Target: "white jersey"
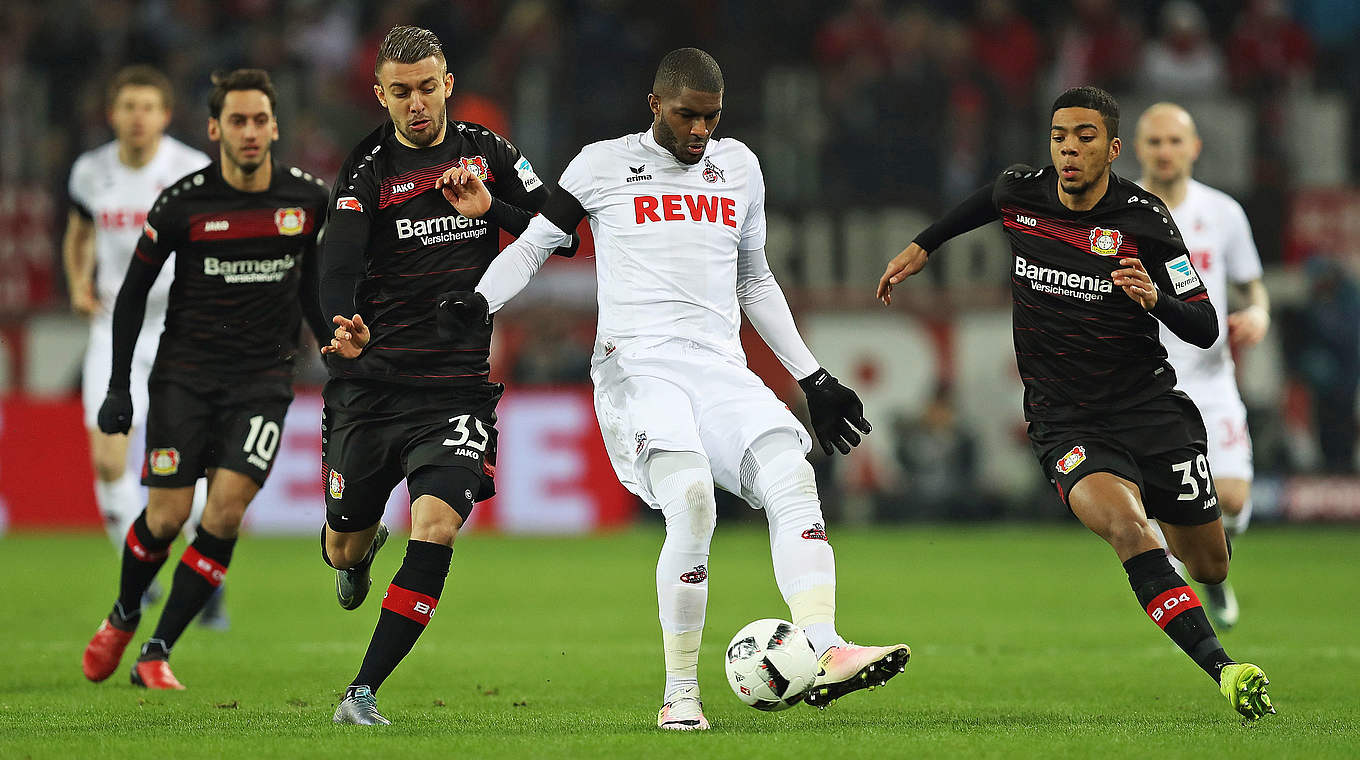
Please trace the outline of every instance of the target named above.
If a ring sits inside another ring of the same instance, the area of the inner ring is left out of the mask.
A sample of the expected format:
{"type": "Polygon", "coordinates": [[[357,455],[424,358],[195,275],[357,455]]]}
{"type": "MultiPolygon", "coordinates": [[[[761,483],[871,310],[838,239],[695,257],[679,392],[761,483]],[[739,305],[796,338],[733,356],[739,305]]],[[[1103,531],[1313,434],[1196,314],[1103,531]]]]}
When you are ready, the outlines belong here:
{"type": "Polygon", "coordinates": [[[1160,328],[1161,341],[1168,351],[1169,361],[1177,373],[1178,385],[1182,390],[1212,383],[1217,379],[1233,378],[1234,364],[1227,340],[1228,283],[1239,284],[1259,279],[1262,274],[1262,267],[1247,218],[1241,206],[1227,194],[1191,179],[1184,200],[1172,211],[1194,265],[1204,283],[1217,313],[1219,337],[1210,349],[1200,349],[1174,336],[1163,324],[1160,328]]]}
{"type": "MultiPolygon", "coordinates": [[[[145,222],[147,213],[163,189],[182,177],[209,164],[209,156],[169,136],[162,136],[152,160],[140,168],[131,168],[119,161],[117,141],[113,141],[80,155],[71,169],[68,192],[78,211],[93,221],[95,229],[95,276],[96,292],[106,312],[111,311],[145,222]]],[[[174,269],[172,265],[164,267],[147,300],[147,314],[163,317],[174,269]]]]}
{"type": "Polygon", "coordinates": [[[731,138],[709,140],[703,159],[692,165],[681,164],[670,151],[660,146],[649,131],[587,145],[565,170],[558,185],[578,200],[590,219],[596,249],[598,290],[597,360],[611,350],[611,343],[653,338],[681,338],[744,361],[739,335],[741,320],[737,295],[739,251],[763,251],[766,235],[763,179],[757,158],[742,142],[731,138]]]}

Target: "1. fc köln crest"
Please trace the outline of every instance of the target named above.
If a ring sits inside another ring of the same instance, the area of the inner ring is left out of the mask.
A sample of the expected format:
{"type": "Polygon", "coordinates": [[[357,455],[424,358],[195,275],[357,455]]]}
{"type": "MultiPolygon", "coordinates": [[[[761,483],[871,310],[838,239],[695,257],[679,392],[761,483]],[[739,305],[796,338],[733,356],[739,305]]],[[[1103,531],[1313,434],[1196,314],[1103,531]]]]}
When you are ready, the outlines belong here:
{"type": "Polygon", "coordinates": [[[1100,255],[1109,256],[1117,255],[1122,242],[1122,234],[1117,230],[1096,227],[1092,229],[1089,234],[1090,252],[1100,255]]]}

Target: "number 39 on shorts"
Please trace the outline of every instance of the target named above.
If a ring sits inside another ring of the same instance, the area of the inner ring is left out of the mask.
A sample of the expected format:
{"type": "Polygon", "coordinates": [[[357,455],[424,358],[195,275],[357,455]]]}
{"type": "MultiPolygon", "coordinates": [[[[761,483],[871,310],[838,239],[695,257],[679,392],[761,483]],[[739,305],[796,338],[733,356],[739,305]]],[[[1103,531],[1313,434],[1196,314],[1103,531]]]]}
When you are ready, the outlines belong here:
{"type": "Polygon", "coordinates": [[[1182,477],[1181,484],[1184,488],[1176,498],[1180,501],[1194,500],[1201,495],[1201,480],[1202,484],[1202,490],[1207,496],[1211,491],[1211,478],[1207,459],[1204,454],[1198,454],[1194,460],[1188,460],[1171,466],[1172,471],[1182,477]]]}

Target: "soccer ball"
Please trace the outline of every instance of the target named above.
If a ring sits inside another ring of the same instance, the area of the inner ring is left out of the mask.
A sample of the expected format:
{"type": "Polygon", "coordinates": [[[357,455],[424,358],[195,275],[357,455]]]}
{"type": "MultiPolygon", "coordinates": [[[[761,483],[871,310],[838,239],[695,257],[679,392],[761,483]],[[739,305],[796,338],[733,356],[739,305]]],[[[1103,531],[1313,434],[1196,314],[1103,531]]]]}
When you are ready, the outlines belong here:
{"type": "Polygon", "coordinates": [[[733,637],[726,651],[725,668],[730,687],[742,702],[763,711],[777,711],[786,709],[800,702],[813,685],[819,666],[814,649],[803,630],[789,622],[777,619],[759,619],[745,626],[733,637]]]}

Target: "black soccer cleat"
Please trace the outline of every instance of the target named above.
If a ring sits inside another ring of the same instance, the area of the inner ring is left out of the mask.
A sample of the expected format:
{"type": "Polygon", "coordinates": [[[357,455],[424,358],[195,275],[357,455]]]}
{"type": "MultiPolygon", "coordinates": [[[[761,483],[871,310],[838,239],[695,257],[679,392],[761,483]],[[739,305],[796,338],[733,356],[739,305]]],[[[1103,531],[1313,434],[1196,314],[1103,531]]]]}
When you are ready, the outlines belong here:
{"type": "Polygon", "coordinates": [[[338,602],[343,609],[350,610],[357,609],[364,602],[372,584],[370,570],[377,553],[385,543],[390,532],[384,524],[380,523],[367,556],[355,567],[336,571],[336,593],[338,602]]]}

